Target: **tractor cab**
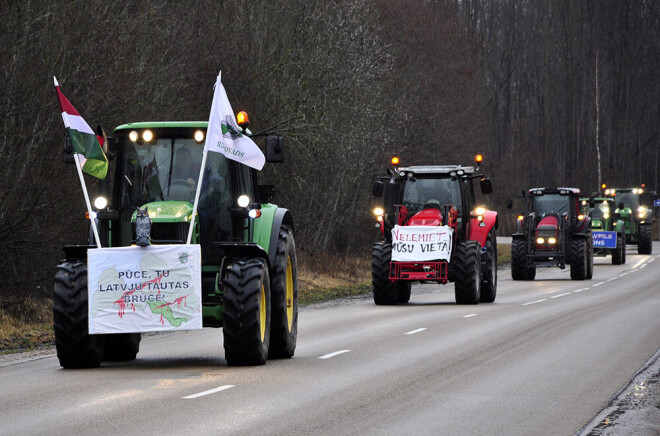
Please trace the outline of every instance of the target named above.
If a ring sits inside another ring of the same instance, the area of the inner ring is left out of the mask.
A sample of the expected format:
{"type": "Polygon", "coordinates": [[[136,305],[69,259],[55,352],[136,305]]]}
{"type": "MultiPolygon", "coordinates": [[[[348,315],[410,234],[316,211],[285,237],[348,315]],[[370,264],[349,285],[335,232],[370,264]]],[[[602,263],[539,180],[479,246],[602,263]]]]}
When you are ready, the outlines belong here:
{"type": "Polygon", "coordinates": [[[611,254],[612,264],[618,265],[626,263],[626,255],[625,225],[616,211],[615,201],[610,197],[606,197],[602,195],[596,196],[592,195],[591,197],[585,197],[580,199],[580,214],[591,217],[592,231],[592,239],[594,254],[595,257],[604,257],[611,254]]]}
{"type": "Polygon", "coordinates": [[[648,192],[642,184],[642,188],[613,188],[605,191],[605,195],[613,198],[617,208],[616,211],[619,215],[625,224],[625,237],[627,243],[638,244],[638,254],[652,254],[652,225],[654,221],[653,212],[653,203],[657,196],[655,192],[648,192]]]}
{"type": "Polygon", "coordinates": [[[589,197],[591,198],[581,198],[580,203],[580,214],[589,216],[591,218],[593,230],[609,230],[616,217],[616,207],[612,198],[599,197],[597,198],[589,197]]]}

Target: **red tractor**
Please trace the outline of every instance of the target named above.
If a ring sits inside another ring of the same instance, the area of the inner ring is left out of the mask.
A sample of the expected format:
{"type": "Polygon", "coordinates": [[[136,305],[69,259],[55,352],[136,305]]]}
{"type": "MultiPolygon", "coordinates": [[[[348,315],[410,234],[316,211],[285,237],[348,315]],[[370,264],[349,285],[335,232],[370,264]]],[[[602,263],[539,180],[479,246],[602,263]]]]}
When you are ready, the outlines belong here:
{"type": "Polygon", "coordinates": [[[496,299],[497,277],[497,256],[496,231],[498,224],[497,213],[476,205],[473,180],[479,178],[482,194],[492,193],[491,179],[476,173],[482,158],[478,154],[476,167],[452,165],[398,167],[398,158],[392,158],[393,167],[387,169],[388,175],[375,182],[372,194],[383,201],[373,210],[377,218],[382,240],[373,246],[372,259],[372,281],[374,302],[378,305],[390,305],[409,302],[412,282],[455,283],[455,299],[458,304],[476,304],[480,302],[492,302],[496,299]]]}

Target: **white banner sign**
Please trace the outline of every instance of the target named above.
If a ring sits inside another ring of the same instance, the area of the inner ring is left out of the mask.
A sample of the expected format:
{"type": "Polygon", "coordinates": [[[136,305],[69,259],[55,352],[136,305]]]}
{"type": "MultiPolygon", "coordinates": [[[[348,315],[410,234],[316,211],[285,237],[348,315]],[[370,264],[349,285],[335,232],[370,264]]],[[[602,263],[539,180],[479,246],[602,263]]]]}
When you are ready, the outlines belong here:
{"type": "Polygon", "coordinates": [[[417,261],[450,260],[453,229],[447,226],[400,226],[396,225],[392,230],[392,261],[397,261],[410,262],[417,261]]]}
{"type": "Polygon", "coordinates": [[[124,247],[92,249],[88,251],[88,284],[89,334],[145,332],[202,329],[201,278],[201,250],[199,245],[177,245],[156,245],[145,247],[124,247]]]}

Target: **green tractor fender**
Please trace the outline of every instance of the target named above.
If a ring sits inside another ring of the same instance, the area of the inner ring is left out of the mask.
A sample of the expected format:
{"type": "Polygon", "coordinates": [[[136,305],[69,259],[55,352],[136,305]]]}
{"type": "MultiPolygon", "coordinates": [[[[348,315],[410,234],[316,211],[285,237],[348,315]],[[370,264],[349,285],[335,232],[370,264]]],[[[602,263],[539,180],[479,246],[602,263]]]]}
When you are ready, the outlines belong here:
{"type": "Polygon", "coordinates": [[[269,265],[273,265],[275,261],[277,246],[277,242],[281,228],[286,225],[292,229],[294,228],[292,214],[286,208],[281,208],[276,205],[267,203],[262,205],[261,210],[261,216],[254,221],[254,226],[253,241],[265,250],[268,254],[269,265]]]}

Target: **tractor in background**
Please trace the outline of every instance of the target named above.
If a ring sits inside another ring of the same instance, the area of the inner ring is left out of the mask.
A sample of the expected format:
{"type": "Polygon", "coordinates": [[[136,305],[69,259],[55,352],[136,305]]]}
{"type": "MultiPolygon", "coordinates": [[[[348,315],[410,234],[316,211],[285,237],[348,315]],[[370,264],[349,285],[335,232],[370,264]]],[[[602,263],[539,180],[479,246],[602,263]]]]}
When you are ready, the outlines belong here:
{"type": "Polygon", "coordinates": [[[455,299],[458,304],[489,303],[495,301],[497,286],[497,252],[496,231],[498,224],[498,214],[476,204],[473,182],[479,180],[482,193],[489,194],[493,191],[490,179],[478,172],[481,156],[477,156],[477,167],[454,165],[400,166],[397,158],[392,159],[392,167],[387,169],[387,175],[374,182],[373,193],[379,203],[374,210],[381,240],[374,244],[372,254],[372,286],[374,302],[378,305],[391,305],[408,302],[411,295],[411,285],[413,281],[445,284],[453,281],[455,286],[455,299]]]}
{"type": "Polygon", "coordinates": [[[638,249],[639,254],[652,254],[652,226],[654,221],[653,214],[653,200],[657,197],[655,192],[647,192],[643,186],[642,188],[614,188],[605,190],[605,195],[613,198],[617,207],[616,212],[624,222],[625,226],[625,239],[628,244],[636,244],[638,249]]]}
{"type": "Polygon", "coordinates": [[[612,258],[612,264],[616,265],[625,264],[626,258],[626,243],[624,223],[620,218],[617,212],[614,200],[610,197],[604,197],[602,194],[597,196],[586,197],[580,198],[581,212],[582,215],[587,215],[591,218],[594,255],[596,257],[604,257],[611,254],[612,258]]]}
{"type": "MultiPolygon", "coordinates": [[[[512,236],[511,259],[511,272],[513,280],[534,280],[537,267],[558,267],[563,269],[570,264],[570,279],[577,280],[591,279],[593,274],[593,256],[591,218],[587,215],[581,214],[579,206],[580,190],[576,188],[534,188],[522,193],[526,201],[526,214],[518,216],[515,231],[512,236]]],[[[514,201],[509,200],[507,207],[511,210],[514,201]]]]}

